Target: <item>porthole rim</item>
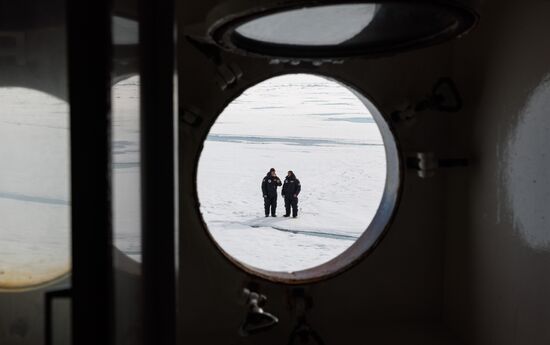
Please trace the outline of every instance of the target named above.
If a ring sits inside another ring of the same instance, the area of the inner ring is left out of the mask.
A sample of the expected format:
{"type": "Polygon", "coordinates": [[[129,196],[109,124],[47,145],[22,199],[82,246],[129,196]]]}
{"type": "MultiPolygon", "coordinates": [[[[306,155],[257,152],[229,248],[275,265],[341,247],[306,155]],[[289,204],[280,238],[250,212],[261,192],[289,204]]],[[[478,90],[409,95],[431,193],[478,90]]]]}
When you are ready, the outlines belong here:
{"type": "Polygon", "coordinates": [[[450,0],[417,0],[412,2],[403,0],[356,0],[344,1],[330,0],[320,1],[304,0],[284,1],[276,3],[258,4],[254,6],[240,4],[238,0],[233,0],[215,11],[212,15],[206,29],[206,36],[208,40],[222,48],[240,55],[274,59],[286,59],[308,61],[315,61],[321,59],[341,59],[357,57],[373,58],[401,53],[444,43],[462,37],[471,31],[478,25],[479,15],[472,6],[462,2],[450,0]],[[349,4],[374,4],[416,4],[441,8],[454,15],[457,20],[455,26],[448,26],[444,30],[417,38],[409,42],[392,43],[387,45],[378,46],[360,46],[342,50],[335,50],[331,45],[321,46],[295,46],[288,44],[279,44],[263,42],[243,37],[234,34],[239,26],[268,15],[304,8],[349,4]]]}
{"type": "Polygon", "coordinates": [[[225,99],[222,105],[213,110],[213,114],[200,137],[200,144],[196,149],[194,157],[193,185],[194,211],[209,241],[225,260],[240,271],[250,276],[269,282],[287,285],[301,285],[321,282],[335,277],[349,270],[359,264],[375,250],[390,229],[400,204],[403,189],[404,171],[404,159],[398,138],[389,118],[384,115],[380,108],[364,90],[340,75],[299,70],[274,73],[252,82],[225,99]],[[365,106],[372,115],[382,136],[386,155],[386,178],[381,200],[373,218],[367,227],[355,242],[341,253],[329,260],[317,266],[293,272],[270,271],[252,266],[240,261],[227,252],[215,239],[201,213],[197,179],[199,162],[204,148],[204,143],[212,127],[219,117],[228,106],[250,88],[277,77],[298,74],[307,74],[330,80],[346,88],[356,96],[365,106]],[[384,222],[384,225],[377,225],[376,234],[366,236],[375,220],[384,222]],[[393,153],[389,159],[387,140],[392,138],[393,153]],[[382,208],[390,210],[385,213],[383,220],[379,220],[382,208]],[[391,181],[392,186],[388,187],[388,175],[393,170],[391,181]],[[382,131],[380,122],[386,128],[382,131]],[[386,198],[386,204],[382,204],[386,198]]]}

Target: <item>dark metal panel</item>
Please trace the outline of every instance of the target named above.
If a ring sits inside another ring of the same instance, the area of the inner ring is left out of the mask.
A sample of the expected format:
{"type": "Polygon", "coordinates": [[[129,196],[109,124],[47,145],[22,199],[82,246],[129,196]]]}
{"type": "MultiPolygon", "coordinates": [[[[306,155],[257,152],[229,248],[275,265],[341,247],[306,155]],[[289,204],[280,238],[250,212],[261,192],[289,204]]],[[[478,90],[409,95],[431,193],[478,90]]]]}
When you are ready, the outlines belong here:
{"type": "Polygon", "coordinates": [[[72,216],[72,290],[73,344],[83,345],[113,344],[113,281],[110,159],[111,99],[110,95],[112,50],[111,43],[111,0],[69,0],[67,4],[70,120],[71,130],[71,182],[72,216]]]}
{"type": "Polygon", "coordinates": [[[142,257],[143,267],[145,344],[166,345],[175,343],[175,319],[176,315],[175,280],[175,257],[174,250],[175,226],[174,137],[173,83],[174,67],[174,0],[140,0],[140,57],[141,89],[141,122],[142,140],[141,144],[142,182],[142,257]]]}

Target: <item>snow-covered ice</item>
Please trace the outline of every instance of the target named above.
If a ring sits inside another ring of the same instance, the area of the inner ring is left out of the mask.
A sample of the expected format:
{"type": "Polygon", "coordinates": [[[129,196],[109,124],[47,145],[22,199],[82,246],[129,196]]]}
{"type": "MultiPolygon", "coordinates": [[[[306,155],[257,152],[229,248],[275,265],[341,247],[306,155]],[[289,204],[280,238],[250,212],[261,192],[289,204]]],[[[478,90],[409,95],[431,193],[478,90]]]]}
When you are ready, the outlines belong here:
{"type": "MultiPolygon", "coordinates": [[[[0,88],[0,288],[16,287],[44,282],[60,276],[70,270],[70,191],[69,168],[69,109],[67,103],[44,93],[24,88],[0,88]]],[[[134,259],[140,259],[139,166],[139,80],[135,77],[121,82],[113,88],[113,204],[115,244],[134,259]]]]}
{"type": "MultiPolygon", "coordinates": [[[[269,270],[294,271],[318,265],[343,252],[367,227],[378,207],[385,181],[385,153],[378,128],[362,103],[347,89],[324,78],[308,75],[291,75],[274,78],[251,88],[227,107],[213,127],[205,143],[198,170],[198,192],[203,216],[215,240],[226,252],[249,265],[269,270]],[[293,170],[302,183],[302,192],[299,197],[299,218],[283,219],[284,201],[279,196],[277,218],[263,218],[263,199],[259,184],[271,166],[275,168],[282,179],[288,170],[293,170]]],[[[22,88],[0,88],[0,240],[0,288],[46,281],[67,272],[70,266],[69,136],[68,106],[65,102],[42,93],[22,88]]],[[[115,85],[113,96],[113,186],[114,238],[116,246],[132,258],[140,261],[139,140],[139,79],[134,77],[115,85]]]]}
{"type": "Polygon", "coordinates": [[[113,113],[112,150],[113,173],[112,177],[113,191],[113,228],[115,245],[126,254],[136,260],[141,262],[141,214],[140,209],[141,205],[140,198],[140,144],[139,99],[139,77],[133,77],[120,82],[113,87],[112,100],[113,113]]]}
{"type": "Polygon", "coordinates": [[[68,156],[69,150],[68,107],[65,102],[40,92],[22,88],[0,88],[0,259],[0,287],[12,287],[43,282],[63,274],[69,267],[69,203],[68,156]]]}
{"type": "Polygon", "coordinates": [[[274,271],[295,271],[317,266],[342,253],[362,234],[374,216],[382,196],[386,173],[384,148],[378,128],[362,102],[346,88],[325,78],[303,74],[276,77],[251,88],[229,105],[219,117],[209,133],[199,163],[197,185],[202,214],[214,239],[228,254],[251,266],[274,271]],[[281,218],[284,213],[284,200],[278,196],[277,218],[264,218],[263,201],[260,185],[262,179],[272,166],[282,180],[288,170],[293,170],[301,182],[302,190],[299,196],[299,218],[281,218]]]}

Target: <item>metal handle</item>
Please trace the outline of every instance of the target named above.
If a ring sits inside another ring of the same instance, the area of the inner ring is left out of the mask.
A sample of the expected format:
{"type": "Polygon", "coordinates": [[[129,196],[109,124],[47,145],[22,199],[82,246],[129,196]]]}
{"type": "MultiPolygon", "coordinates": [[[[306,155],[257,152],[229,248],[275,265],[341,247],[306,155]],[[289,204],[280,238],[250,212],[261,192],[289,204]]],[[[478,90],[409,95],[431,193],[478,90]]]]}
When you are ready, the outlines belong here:
{"type": "Polygon", "coordinates": [[[265,311],[262,307],[267,301],[267,297],[256,292],[253,292],[245,288],[243,291],[247,299],[248,311],[244,321],[240,328],[239,332],[241,336],[246,336],[267,330],[277,324],[279,320],[277,317],[270,313],[265,311]]]}

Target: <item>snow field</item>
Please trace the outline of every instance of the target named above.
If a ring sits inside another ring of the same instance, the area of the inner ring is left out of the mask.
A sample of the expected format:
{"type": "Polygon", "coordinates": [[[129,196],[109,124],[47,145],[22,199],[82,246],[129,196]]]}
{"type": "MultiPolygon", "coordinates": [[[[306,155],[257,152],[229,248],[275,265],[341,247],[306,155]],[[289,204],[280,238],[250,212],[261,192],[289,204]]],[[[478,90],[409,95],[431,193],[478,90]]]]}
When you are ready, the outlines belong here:
{"type": "Polygon", "coordinates": [[[197,185],[202,214],[214,239],[228,254],[251,266],[267,270],[292,272],[317,266],[342,253],[362,234],[374,216],[381,198],[385,180],[385,154],[379,130],[365,107],[348,89],[324,78],[308,75],[291,75],[271,79],[248,90],[226,108],[212,128],[204,146],[199,165],[197,185]],[[299,197],[299,218],[281,218],[284,213],[284,201],[279,192],[277,218],[264,218],[261,181],[272,166],[283,181],[288,170],[293,170],[303,187],[299,197]]]}
{"type": "MultiPolygon", "coordinates": [[[[251,88],[229,105],[212,128],[204,146],[198,169],[198,193],[203,217],[216,241],[226,252],[248,265],[274,271],[295,271],[312,267],[327,261],[344,252],[367,227],[378,208],[385,181],[385,152],[378,129],[364,105],[347,89],[324,78],[307,75],[290,75],[274,78],[251,88]],[[277,169],[278,176],[283,180],[287,170],[293,170],[301,181],[302,191],[299,197],[299,217],[295,219],[282,218],[285,204],[282,197],[278,198],[277,218],[263,218],[263,199],[259,184],[271,166],[277,169]]],[[[0,287],[6,287],[38,283],[57,277],[70,269],[69,131],[67,103],[39,92],[18,88],[1,88],[0,93],[0,159],[0,287]]],[[[139,79],[131,78],[116,85],[113,94],[113,189],[114,239],[116,246],[129,256],[139,261],[141,256],[139,182],[139,79]]]]}

